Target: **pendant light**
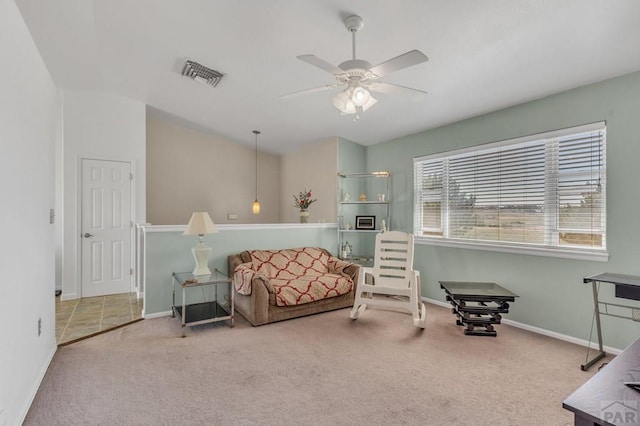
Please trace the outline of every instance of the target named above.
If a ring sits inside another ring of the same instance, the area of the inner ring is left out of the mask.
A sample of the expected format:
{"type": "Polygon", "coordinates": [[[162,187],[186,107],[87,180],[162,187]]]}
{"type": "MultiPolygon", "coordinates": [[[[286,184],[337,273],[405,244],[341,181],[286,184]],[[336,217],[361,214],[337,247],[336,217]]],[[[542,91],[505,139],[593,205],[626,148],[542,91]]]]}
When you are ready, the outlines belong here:
{"type": "Polygon", "coordinates": [[[261,132],[257,130],[252,130],[255,135],[255,200],[252,206],[252,210],[253,214],[260,214],[260,204],[258,200],[257,194],[258,190],[258,150],[257,146],[258,140],[258,136],[261,132]]]}

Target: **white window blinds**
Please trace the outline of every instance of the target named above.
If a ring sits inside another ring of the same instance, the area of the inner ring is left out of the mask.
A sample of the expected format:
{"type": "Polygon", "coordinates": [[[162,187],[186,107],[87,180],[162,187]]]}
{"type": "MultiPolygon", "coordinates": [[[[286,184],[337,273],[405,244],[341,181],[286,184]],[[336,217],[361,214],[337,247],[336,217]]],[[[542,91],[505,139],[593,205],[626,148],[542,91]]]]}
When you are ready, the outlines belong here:
{"type": "Polygon", "coordinates": [[[457,151],[414,159],[415,189],[415,236],[468,241],[537,246],[583,250],[605,250],[605,128],[603,123],[590,125],[457,151]]]}

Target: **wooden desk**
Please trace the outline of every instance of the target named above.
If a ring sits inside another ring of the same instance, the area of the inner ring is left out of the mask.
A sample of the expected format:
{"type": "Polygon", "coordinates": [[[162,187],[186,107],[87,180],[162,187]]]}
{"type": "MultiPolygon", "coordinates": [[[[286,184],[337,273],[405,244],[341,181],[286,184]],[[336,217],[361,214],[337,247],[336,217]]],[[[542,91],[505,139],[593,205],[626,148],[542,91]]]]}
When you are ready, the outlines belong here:
{"type": "Polygon", "coordinates": [[[573,412],[576,426],[597,425],[640,425],[640,392],[624,385],[624,381],[640,381],[640,339],[638,339],[583,385],[563,401],[563,408],[573,412]]]}
{"type": "Polygon", "coordinates": [[[587,284],[591,282],[594,302],[594,311],[598,342],[598,351],[590,360],[588,359],[581,365],[581,369],[585,371],[607,354],[604,352],[601,325],[601,315],[615,316],[620,318],[633,319],[631,315],[627,317],[608,312],[608,306],[616,306],[633,310],[634,308],[630,306],[598,301],[598,288],[597,283],[601,282],[608,283],[627,288],[640,288],[640,276],[635,276],[611,273],[602,273],[583,278],[583,283],[587,284]],[[601,310],[601,305],[605,309],[601,310]]]}

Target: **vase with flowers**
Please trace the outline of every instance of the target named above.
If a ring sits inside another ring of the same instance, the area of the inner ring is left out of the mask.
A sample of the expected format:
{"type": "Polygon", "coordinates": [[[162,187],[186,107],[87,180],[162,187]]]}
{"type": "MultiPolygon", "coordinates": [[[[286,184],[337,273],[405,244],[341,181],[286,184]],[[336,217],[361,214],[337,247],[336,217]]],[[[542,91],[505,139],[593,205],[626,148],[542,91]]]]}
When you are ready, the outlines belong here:
{"type": "Polygon", "coordinates": [[[312,198],[311,190],[307,191],[306,189],[297,195],[293,194],[294,202],[294,206],[299,209],[300,223],[307,223],[309,216],[308,208],[311,204],[317,200],[312,198]]]}

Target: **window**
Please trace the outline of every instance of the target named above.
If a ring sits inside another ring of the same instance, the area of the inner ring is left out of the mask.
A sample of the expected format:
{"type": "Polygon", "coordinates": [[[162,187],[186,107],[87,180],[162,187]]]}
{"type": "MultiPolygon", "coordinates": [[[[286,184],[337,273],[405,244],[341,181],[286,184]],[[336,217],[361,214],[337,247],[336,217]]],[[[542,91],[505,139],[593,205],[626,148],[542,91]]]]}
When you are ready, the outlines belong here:
{"type": "Polygon", "coordinates": [[[604,122],[588,125],[423,157],[414,159],[415,193],[414,233],[419,240],[497,248],[502,251],[513,251],[519,249],[550,252],[583,253],[606,255],[606,240],[605,153],[606,131],[604,122]]]}

